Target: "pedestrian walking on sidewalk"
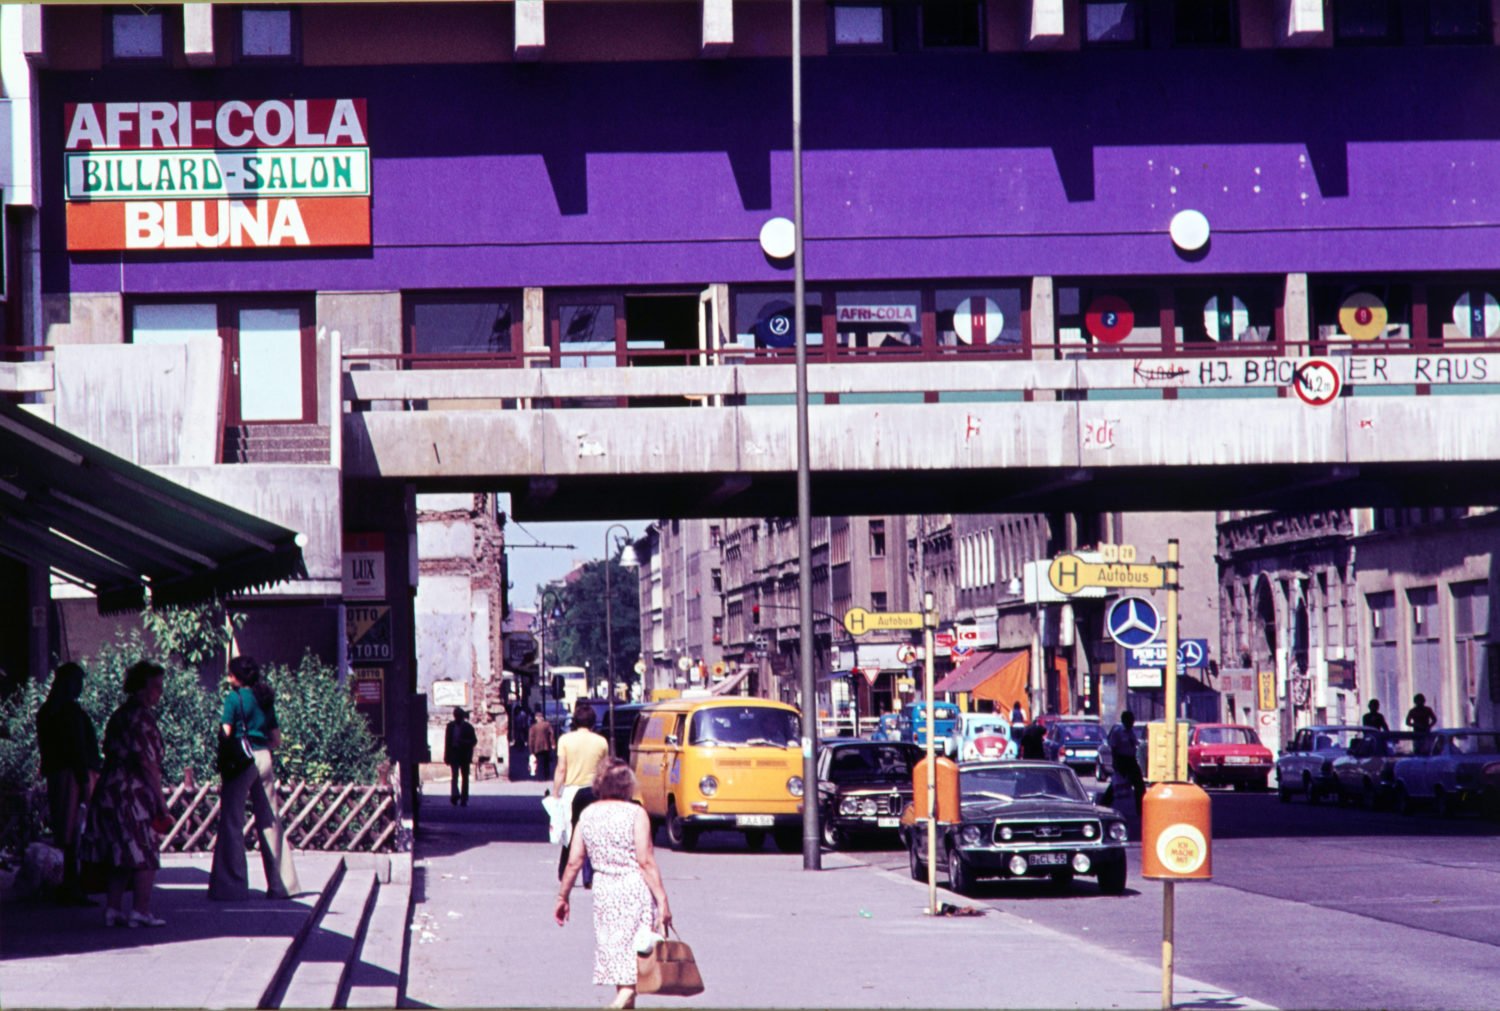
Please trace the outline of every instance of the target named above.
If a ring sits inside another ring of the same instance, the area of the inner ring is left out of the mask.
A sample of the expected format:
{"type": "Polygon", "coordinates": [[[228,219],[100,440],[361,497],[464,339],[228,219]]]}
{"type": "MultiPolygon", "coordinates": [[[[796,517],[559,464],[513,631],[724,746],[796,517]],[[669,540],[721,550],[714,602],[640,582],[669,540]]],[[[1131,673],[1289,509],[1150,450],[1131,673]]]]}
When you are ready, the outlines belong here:
{"type": "Polygon", "coordinates": [[[1107,739],[1111,752],[1113,771],[1110,784],[1101,800],[1105,806],[1112,806],[1114,798],[1115,783],[1118,779],[1127,781],[1132,789],[1134,810],[1137,816],[1141,814],[1146,782],[1138,758],[1139,744],[1134,728],[1135,718],[1132,710],[1126,709],[1121,713],[1121,721],[1112,728],[1107,739]]]}
{"type": "Polygon", "coordinates": [[[247,800],[253,812],[269,899],[284,899],[301,891],[290,847],[286,842],[275,804],[276,793],[273,749],[280,746],[281,737],[275,714],[273,689],[262,677],[259,664],[250,656],[239,656],[230,661],[228,676],[232,688],[223,705],[220,731],[224,736],[238,735],[250,740],[255,761],[230,781],[222,783],[219,823],[211,867],[208,898],[221,901],[241,901],[249,897],[247,861],[244,838],[245,813],[247,800]]]}
{"type": "Polygon", "coordinates": [[[81,825],[80,808],[89,801],[101,764],[94,723],[78,702],[83,687],[84,671],[78,664],[69,662],[57,667],[48,696],[37,714],[37,740],[42,774],[46,781],[49,806],[49,823],[55,842],[63,855],[63,879],[56,897],[61,904],[89,906],[95,904],[83,892],[79,875],[78,842],[81,825]]]}
{"type": "Polygon", "coordinates": [[[509,778],[513,781],[530,779],[529,766],[529,755],[527,746],[531,721],[530,713],[521,701],[515,700],[509,711],[509,778]]]}
{"type": "Polygon", "coordinates": [[[166,923],[151,912],[155,876],[160,866],[159,836],[170,829],[171,821],[162,791],[163,743],[154,710],[163,695],[164,669],[143,660],[127,669],[123,686],[128,699],[111,715],[105,730],[103,768],[90,804],[81,851],[82,860],[102,865],[108,872],[107,903],[104,913],[105,926],[160,927],[166,923]],[[123,905],[127,887],[133,894],[128,915],[123,905]]]}
{"type": "Polygon", "coordinates": [[[553,764],[556,754],[556,734],[550,722],[545,718],[542,710],[537,708],[529,734],[528,746],[536,760],[537,777],[543,780],[551,780],[553,771],[553,764]]]}
{"type": "Polygon", "coordinates": [[[455,707],[445,733],[444,759],[451,772],[450,803],[456,806],[467,806],[471,767],[474,751],[477,745],[477,736],[473,726],[468,722],[466,709],[455,707]]]}
{"type": "MultiPolygon", "coordinates": [[[[576,829],[581,813],[594,799],[593,782],[600,764],[608,754],[608,745],[604,737],[594,731],[596,717],[592,705],[586,700],[580,700],[575,707],[571,730],[560,737],[557,742],[558,762],[553,778],[553,795],[569,806],[571,812],[570,827],[576,829]]],[[[559,876],[561,880],[569,855],[569,839],[564,839],[559,861],[559,876]]],[[[592,864],[585,863],[583,874],[585,888],[592,887],[592,864]]]]}
{"type": "Polygon", "coordinates": [[[570,891],[587,858],[593,861],[597,880],[593,902],[595,945],[593,981],[596,985],[615,985],[617,994],[608,1007],[627,1008],[635,1006],[637,975],[637,935],[648,931],[664,936],[673,919],[654,852],[649,819],[644,809],[633,802],[636,781],[628,765],[614,758],[601,761],[591,787],[596,799],[579,818],[570,848],[554,913],[558,926],[564,926],[570,917],[570,891]]]}

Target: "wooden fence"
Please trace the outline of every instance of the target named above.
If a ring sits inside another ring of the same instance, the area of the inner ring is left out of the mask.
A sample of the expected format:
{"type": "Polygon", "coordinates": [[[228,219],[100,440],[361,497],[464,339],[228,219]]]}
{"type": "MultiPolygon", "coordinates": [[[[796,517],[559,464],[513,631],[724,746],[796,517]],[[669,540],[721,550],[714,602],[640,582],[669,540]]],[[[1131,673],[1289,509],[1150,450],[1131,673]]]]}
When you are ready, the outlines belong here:
{"type": "MultiPolygon", "coordinates": [[[[410,848],[410,836],[402,826],[399,767],[382,766],[375,785],[278,783],[277,807],[287,841],[296,849],[348,852],[393,852],[410,848]]],[[[220,805],[220,784],[218,778],[199,784],[190,768],[181,784],[164,787],[173,824],[161,841],[161,852],[212,852],[217,836],[220,805]]],[[[36,837],[46,805],[45,787],[37,787],[26,795],[15,795],[9,804],[0,804],[0,840],[18,851],[36,837]]],[[[246,817],[246,837],[248,846],[256,846],[253,818],[246,817]]]]}

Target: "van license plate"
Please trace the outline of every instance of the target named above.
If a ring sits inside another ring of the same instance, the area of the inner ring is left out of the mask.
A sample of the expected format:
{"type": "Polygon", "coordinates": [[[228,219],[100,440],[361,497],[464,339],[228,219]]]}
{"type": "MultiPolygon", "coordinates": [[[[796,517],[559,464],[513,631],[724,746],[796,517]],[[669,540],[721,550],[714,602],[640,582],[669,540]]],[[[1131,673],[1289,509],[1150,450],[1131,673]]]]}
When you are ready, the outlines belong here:
{"type": "Polygon", "coordinates": [[[774,815],[737,815],[735,823],[738,828],[768,828],[774,826],[774,815]]]}
{"type": "Polygon", "coordinates": [[[1042,866],[1061,865],[1067,863],[1068,857],[1066,853],[1048,852],[1037,853],[1029,857],[1029,863],[1038,866],[1042,866]]]}
{"type": "Polygon", "coordinates": [[[877,817],[877,827],[881,829],[893,829],[899,827],[899,817],[877,817]]]}

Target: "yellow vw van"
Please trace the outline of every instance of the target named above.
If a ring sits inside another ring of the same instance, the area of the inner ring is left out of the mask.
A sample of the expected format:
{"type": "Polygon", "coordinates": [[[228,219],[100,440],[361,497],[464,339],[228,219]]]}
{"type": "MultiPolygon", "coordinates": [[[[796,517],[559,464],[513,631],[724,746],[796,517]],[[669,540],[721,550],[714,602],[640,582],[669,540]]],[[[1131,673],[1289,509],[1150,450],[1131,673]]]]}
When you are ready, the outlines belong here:
{"type": "Polygon", "coordinates": [[[665,824],[668,842],[676,849],[692,850],[703,830],[742,831],[751,849],[759,849],[769,832],[784,853],[801,850],[803,784],[799,713],[794,707],[774,701],[742,697],[709,697],[671,700],[645,707],[637,717],[630,761],[637,777],[641,799],[655,826],[665,824]]]}

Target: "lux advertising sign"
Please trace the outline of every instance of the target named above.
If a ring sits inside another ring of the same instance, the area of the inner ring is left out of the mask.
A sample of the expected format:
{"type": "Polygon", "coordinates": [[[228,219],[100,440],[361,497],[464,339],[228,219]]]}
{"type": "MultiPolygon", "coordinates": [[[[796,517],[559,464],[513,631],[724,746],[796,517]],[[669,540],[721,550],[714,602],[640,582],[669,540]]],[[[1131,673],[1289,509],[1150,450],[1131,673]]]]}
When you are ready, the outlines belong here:
{"type": "Polygon", "coordinates": [[[370,245],[370,159],[365,101],[332,99],[69,103],[65,107],[65,194],[69,251],[341,246],[370,245]]]}

